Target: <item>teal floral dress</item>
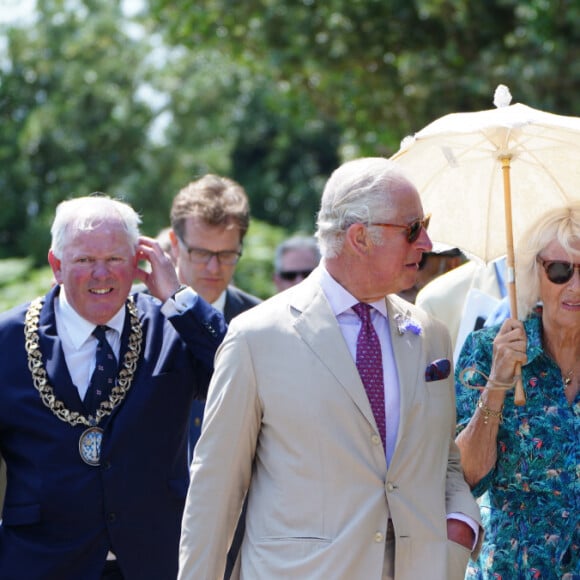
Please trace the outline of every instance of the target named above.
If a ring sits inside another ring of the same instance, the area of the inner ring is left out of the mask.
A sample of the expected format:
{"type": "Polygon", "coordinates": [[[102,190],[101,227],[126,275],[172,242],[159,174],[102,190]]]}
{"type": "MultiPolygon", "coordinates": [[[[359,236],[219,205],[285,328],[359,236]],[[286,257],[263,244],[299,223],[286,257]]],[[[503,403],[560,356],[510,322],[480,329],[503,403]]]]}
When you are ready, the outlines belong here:
{"type": "MultiPolygon", "coordinates": [[[[528,340],[527,351],[528,363],[521,369],[527,402],[524,406],[514,406],[513,391],[508,392],[504,405],[504,421],[500,426],[497,441],[497,463],[473,490],[474,497],[480,497],[480,506],[485,535],[482,551],[477,562],[470,562],[465,579],[524,580],[532,579],[551,580],[580,580],[580,395],[571,406],[566,399],[560,369],[544,351],[542,345],[542,325],[540,317],[532,316],[524,324],[528,340]]],[[[466,388],[458,379],[460,370],[474,366],[488,376],[491,368],[493,340],[499,329],[499,325],[471,333],[466,340],[457,363],[456,378],[458,433],[466,426],[474,413],[480,392],[466,388]]]]}

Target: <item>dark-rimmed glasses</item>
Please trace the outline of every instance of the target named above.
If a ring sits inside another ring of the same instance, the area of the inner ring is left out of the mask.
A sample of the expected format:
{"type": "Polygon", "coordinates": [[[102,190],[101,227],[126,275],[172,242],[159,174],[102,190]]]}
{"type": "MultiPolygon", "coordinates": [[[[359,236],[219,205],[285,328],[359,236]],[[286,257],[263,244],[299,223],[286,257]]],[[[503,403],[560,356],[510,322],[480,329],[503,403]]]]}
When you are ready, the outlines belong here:
{"type": "Polygon", "coordinates": [[[229,250],[224,250],[215,252],[207,249],[187,246],[182,242],[183,248],[187,251],[189,260],[191,263],[200,264],[208,264],[215,255],[220,265],[236,265],[241,255],[241,251],[229,250]]]}
{"type": "Polygon", "coordinates": [[[580,271],[580,263],[572,263],[567,261],[551,260],[545,260],[539,256],[537,260],[543,267],[549,281],[555,284],[561,285],[566,283],[572,279],[575,270],[580,271]]]}
{"type": "Polygon", "coordinates": [[[278,276],[283,280],[288,281],[295,281],[299,277],[306,278],[311,274],[312,270],[292,270],[290,271],[282,271],[278,272],[278,276]]]}
{"type": "Polygon", "coordinates": [[[418,219],[408,225],[404,225],[387,223],[370,223],[369,225],[384,227],[400,228],[405,230],[407,242],[411,244],[415,242],[419,237],[422,230],[423,229],[427,230],[430,221],[431,215],[429,214],[422,219],[418,219]]]}

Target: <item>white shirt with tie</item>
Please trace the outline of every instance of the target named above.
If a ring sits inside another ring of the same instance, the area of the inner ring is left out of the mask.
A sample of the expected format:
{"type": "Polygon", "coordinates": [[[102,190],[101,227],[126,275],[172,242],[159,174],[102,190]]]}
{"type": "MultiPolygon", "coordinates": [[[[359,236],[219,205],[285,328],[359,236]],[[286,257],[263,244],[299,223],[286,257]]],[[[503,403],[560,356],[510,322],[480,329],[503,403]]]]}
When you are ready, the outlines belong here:
{"type": "MultiPolygon", "coordinates": [[[[391,342],[387,311],[385,300],[380,300],[369,304],[375,309],[371,313],[371,320],[379,338],[382,353],[385,393],[386,433],[386,459],[388,468],[394,451],[400,417],[400,386],[391,342]]],[[[356,343],[361,324],[360,318],[352,309],[359,301],[337,282],[332,277],[322,265],[321,270],[321,287],[337,319],[341,331],[344,337],[353,360],[356,361],[356,343]]],[[[474,548],[477,544],[479,529],[477,523],[471,518],[462,513],[449,513],[446,518],[460,520],[468,524],[473,530],[475,534],[474,548]]]]}

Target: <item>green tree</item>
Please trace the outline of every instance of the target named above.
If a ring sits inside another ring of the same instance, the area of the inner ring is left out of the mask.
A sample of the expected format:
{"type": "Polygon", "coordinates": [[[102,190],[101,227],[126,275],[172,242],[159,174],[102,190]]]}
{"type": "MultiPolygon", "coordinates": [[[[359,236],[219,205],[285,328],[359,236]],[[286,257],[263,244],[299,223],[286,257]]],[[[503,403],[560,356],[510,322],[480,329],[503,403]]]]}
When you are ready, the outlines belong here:
{"type": "Polygon", "coordinates": [[[0,229],[4,251],[11,255],[34,255],[36,261],[45,263],[50,219],[58,202],[65,198],[101,191],[127,198],[139,208],[139,197],[125,187],[133,175],[144,170],[140,162],[152,114],[149,106],[137,96],[141,80],[140,73],[145,54],[143,44],[132,40],[120,25],[121,15],[117,3],[78,2],[72,7],[63,0],[38,0],[37,19],[32,27],[7,29],[7,61],[0,74],[0,116],[3,128],[0,139],[0,202],[5,209],[0,216],[0,229]]]}
{"type": "Polygon", "coordinates": [[[253,215],[270,223],[297,230],[314,231],[315,218],[320,202],[320,195],[327,177],[339,164],[340,129],[332,120],[323,118],[309,103],[293,103],[291,99],[276,94],[266,86],[261,90],[256,90],[236,123],[237,134],[232,154],[232,172],[247,188],[251,195],[253,215]]]}
{"type": "Polygon", "coordinates": [[[251,201],[252,216],[270,223],[293,229],[312,229],[323,183],[329,174],[339,163],[340,128],[316,109],[310,100],[299,99],[255,70],[236,62],[216,49],[202,47],[194,51],[177,51],[168,54],[161,68],[151,75],[151,84],[166,97],[158,115],[166,119],[154,156],[165,161],[157,164],[159,187],[172,196],[187,182],[207,172],[221,173],[236,179],[246,188],[251,201]]]}
{"type": "Polygon", "coordinates": [[[335,121],[342,129],[343,155],[374,154],[389,155],[398,149],[401,138],[446,113],[491,108],[494,89],[499,82],[509,85],[516,101],[563,114],[574,114],[579,108],[580,6],[571,0],[366,0],[248,0],[241,2],[226,0],[184,0],[178,4],[167,0],[149,0],[151,15],[165,32],[165,41],[191,49],[198,45],[217,47],[236,61],[286,86],[300,98],[311,99],[324,116],[335,121]]]}

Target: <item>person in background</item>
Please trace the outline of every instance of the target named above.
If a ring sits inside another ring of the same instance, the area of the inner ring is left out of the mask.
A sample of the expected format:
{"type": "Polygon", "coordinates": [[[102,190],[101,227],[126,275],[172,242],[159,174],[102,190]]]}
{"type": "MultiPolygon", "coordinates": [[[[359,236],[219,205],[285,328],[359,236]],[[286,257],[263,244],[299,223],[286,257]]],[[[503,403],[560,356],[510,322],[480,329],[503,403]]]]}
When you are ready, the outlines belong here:
{"type": "Polygon", "coordinates": [[[434,245],[433,251],[424,253],[418,267],[417,279],[415,284],[411,288],[401,291],[398,295],[410,302],[414,303],[418,292],[432,280],[461,265],[464,261],[463,253],[457,248],[438,248],[434,245]]]}
{"type": "Polygon", "coordinates": [[[233,286],[232,279],[243,248],[243,241],[249,226],[250,216],[249,201],[242,186],[229,178],[208,174],[188,184],[174,198],[170,214],[171,228],[170,237],[180,280],[192,288],[209,303],[222,312],[228,321],[240,313],[258,304],[261,300],[233,286]]]}
{"type": "Polygon", "coordinates": [[[395,295],[413,284],[422,253],[431,250],[419,194],[393,163],[383,158],[364,158],[342,164],[329,178],[322,196],[317,229],[323,260],[309,277],[232,320],[227,335],[218,352],[207,404],[207,413],[191,467],[191,481],[182,528],[179,580],[222,578],[226,562],[226,554],[247,494],[247,519],[240,560],[241,578],[306,578],[415,580],[419,578],[462,580],[470,553],[477,547],[479,511],[461,471],[459,451],[454,441],[455,407],[450,338],[444,325],[395,295]]]}
{"type": "Polygon", "coordinates": [[[153,239],[139,235],[139,216],[129,205],[103,195],[92,195],[59,203],[51,229],[52,241],[48,258],[57,284],[46,295],[0,315],[0,450],[7,465],[7,486],[0,536],[0,576],[5,580],[40,578],[66,580],[130,579],[151,580],[175,577],[181,518],[188,482],[187,429],[192,398],[205,397],[216,350],[227,330],[222,315],[189,289],[180,287],[172,262],[153,239]],[[128,295],[135,277],[144,282],[151,294],[128,295]],[[149,263],[149,269],[139,268],[139,261],[149,263]]]}
{"type": "Polygon", "coordinates": [[[498,307],[501,300],[507,296],[505,257],[486,264],[473,259],[434,279],[420,290],[416,297],[415,304],[431,315],[445,323],[451,335],[455,362],[465,337],[473,330],[483,327],[488,316],[498,307]]]}
{"type": "Polygon", "coordinates": [[[458,443],[465,475],[476,497],[481,497],[481,511],[486,531],[480,558],[468,568],[467,579],[512,578],[554,580],[580,578],[580,395],[580,207],[578,203],[548,212],[529,229],[518,245],[516,260],[518,310],[523,321],[509,318],[500,325],[473,332],[465,342],[458,361],[456,378],[458,421],[458,443]],[[512,388],[520,373],[526,396],[525,406],[515,406],[512,388]]]}
{"type": "MultiPolygon", "coordinates": [[[[229,323],[232,318],[261,302],[259,298],[249,294],[234,286],[232,281],[238,261],[242,254],[243,241],[248,229],[250,220],[250,210],[248,197],[242,186],[229,178],[212,174],[208,174],[191,182],[179,191],[173,201],[170,214],[171,231],[169,235],[180,281],[191,288],[224,315],[225,320],[229,323]]],[[[190,452],[194,448],[200,433],[205,404],[201,401],[194,401],[190,431],[190,452]]]]}
{"type": "MultiPolygon", "coordinates": [[[[174,198],[170,214],[171,228],[169,235],[180,281],[188,285],[223,314],[228,324],[234,317],[260,303],[261,299],[233,286],[232,281],[237,263],[242,253],[243,241],[250,224],[250,210],[248,197],[243,187],[232,179],[212,174],[208,174],[184,186],[174,198]]],[[[204,401],[195,400],[192,407],[189,443],[191,457],[201,431],[205,406],[204,401]]],[[[228,566],[224,578],[230,578],[240,546],[234,541],[231,551],[228,555],[228,566]]],[[[237,534],[238,538],[243,532],[244,518],[242,513],[237,534]]]]}
{"type": "Polygon", "coordinates": [[[283,241],[276,247],[274,261],[274,269],[273,280],[277,292],[290,288],[304,279],[313,271],[320,261],[320,253],[317,241],[313,236],[296,235],[283,241]]]}

